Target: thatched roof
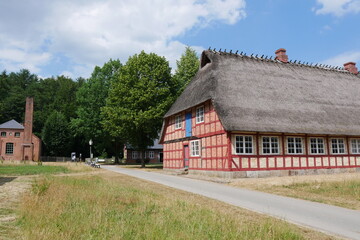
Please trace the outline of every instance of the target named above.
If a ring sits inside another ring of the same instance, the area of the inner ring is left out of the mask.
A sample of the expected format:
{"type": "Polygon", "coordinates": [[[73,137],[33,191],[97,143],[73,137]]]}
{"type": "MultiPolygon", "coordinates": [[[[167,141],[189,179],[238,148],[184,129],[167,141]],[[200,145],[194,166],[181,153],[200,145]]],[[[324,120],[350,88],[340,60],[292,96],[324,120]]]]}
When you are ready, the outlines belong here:
{"type": "Polygon", "coordinates": [[[224,127],[228,131],[274,132],[320,134],[353,135],[360,135],[360,74],[356,75],[342,69],[312,66],[295,63],[285,63],[275,60],[211,51],[203,51],[201,62],[202,67],[181,95],[166,114],[165,118],[199,104],[209,100],[213,102],[216,111],[224,127]]]}

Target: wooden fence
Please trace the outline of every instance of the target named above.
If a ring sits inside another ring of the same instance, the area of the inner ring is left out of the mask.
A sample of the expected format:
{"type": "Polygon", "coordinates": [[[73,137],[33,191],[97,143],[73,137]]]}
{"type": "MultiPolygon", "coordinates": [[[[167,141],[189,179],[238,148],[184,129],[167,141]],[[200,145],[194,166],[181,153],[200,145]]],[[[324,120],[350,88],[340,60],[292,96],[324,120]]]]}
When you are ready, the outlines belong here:
{"type": "Polygon", "coordinates": [[[62,162],[71,161],[71,158],[69,157],[62,157],[46,156],[41,156],[40,158],[42,162],[62,162]]]}

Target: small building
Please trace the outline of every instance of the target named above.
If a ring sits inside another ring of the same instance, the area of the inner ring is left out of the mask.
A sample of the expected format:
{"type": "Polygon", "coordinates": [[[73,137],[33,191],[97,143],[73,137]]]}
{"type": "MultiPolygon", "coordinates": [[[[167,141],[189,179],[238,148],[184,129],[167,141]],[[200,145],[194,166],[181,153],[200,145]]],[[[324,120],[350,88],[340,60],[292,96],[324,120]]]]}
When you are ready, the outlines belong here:
{"type": "Polygon", "coordinates": [[[345,68],[308,64],[288,60],[285,49],[278,49],[274,58],[208,50],[201,53],[200,68],[197,74],[165,115],[160,141],[164,147],[164,169],[180,169],[187,168],[190,173],[227,177],[260,177],[350,171],[360,170],[360,75],[354,62],[344,64],[345,68]]]}
{"type": "Polygon", "coordinates": [[[0,125],[0,159],[5,160],[26,160],[39,161],[41,152],[41,140],[37,136],[32,133],[33,119],[33,98],[26,98],[25,123],[23,125],[14,120],[11,120],[0,125]]]}
{"type": "Polygon", "coordinates": [[[163,161],[163,146],[158,143],[160,142],[156,139],[153,146],[147,148],[145,151],[141,151],[137,149],[135,149],[130,145],[124,145],[124,158],[126,159],[126,163],[128,164],[132,164],[141,163],[141,160],[144,159],[146,164],[147,163],[162,163],[163,161]]]}

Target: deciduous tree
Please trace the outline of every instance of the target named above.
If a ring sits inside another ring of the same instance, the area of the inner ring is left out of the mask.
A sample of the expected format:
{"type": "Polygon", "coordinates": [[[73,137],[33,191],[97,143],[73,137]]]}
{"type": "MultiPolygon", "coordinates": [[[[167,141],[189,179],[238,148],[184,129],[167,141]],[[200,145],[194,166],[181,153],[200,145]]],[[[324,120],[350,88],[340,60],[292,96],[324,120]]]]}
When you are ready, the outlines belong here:
{"type": "Polygon", "coordinates": [[[190,47],[186,47],[186,48],[180,59],[181,60],[177,60],[177,68],[175,72],[174,76],[173,76],[178,86],[178,95],[180,95],[184,89],[195,75],[198,71],[199,67],[199,60],[195,50],[194,50],[190,47]]]}
{"type": "Polygon", "coordinates": [[[46,148],[46,152],[51,156],[69,156],[71,144],[72,136],[69,128],[69,124],[64,114],[57,111],[53,111],[48,118],[45,123],[42,133],[42,139],[44,143],[46,148]]]}
{"type": "MultiPolygon", "coordinates": [[[[134,147],[143,151],[149,146],[153,145],[153,142],[158,136],[161,126],[163,116],[172,103],[176,94],[176,86],[171,75],[171,70],[168,63],[165,58],[152,53],[148,54],[143,51],[140,53],[130,57],[120,72],[119,76],[111,85],[110,92],[102,112],[104,118],[103,125],[113,136],[125,139],[134,147]]],[[[142,160],[142,167],[146,163],[142,160]]]]}
{"type": "Polygon", "coordinates": [[[114,137],[108,134],[101,123],[102,119],[100,112],[103,106],[104,108],[108,95],[110,84],[118,75],[122,66],[119,60],[110,60],[101,67],[96,66],[90,78],[82,84],[77,93],[77,109],[76,111],[77,117],[71,120],[71,125],[73,130],[77,137],[81,137],[86,144],[91,138],[94,142],[94,149],[99,155],[105,148],[108,153],[115,153],[116,157],[116,161],[118,161],[118,151],[115,150],[117,145],[119,145],[119,141],[115,141],[114,137]]]}

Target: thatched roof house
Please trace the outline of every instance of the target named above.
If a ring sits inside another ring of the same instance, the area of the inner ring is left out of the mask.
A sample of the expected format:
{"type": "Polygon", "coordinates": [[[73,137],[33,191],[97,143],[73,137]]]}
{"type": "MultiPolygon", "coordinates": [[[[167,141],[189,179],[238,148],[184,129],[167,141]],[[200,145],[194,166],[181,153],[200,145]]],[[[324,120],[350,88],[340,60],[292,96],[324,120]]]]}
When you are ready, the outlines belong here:
{"type": "MultiPolygon", "coordinates": [[[[284,146],[280,150],[282,156],[286,155],[287,142],[284,135],[301,134],[303,140],[304,155],[308,154],[308,142],[307,135],[336,136],[360,136],[360,75],[354,63],[350,62],[344,65],[346,69],[321,65],[312,65],[288,61],[285,49],[278,49],[275,59],[207,50],[202,53],[200,70],[164,117],[165,121],[162,136],[162,143],[186,140],[186,137],[179,134],[174,138],[169,135],[174,129],[170,130],[172,124],[175,124],[175,118],[180,114],[183,122],[187,111],[193,111],[192,117],[196,117],[197,107],[201,105],[208,108],[205,113],[214,110],[222,128],[214,131],[203,132],[191,135],[192,139],[215,132],[219,135],[221,130],[231,142],[226,151],[233,151],[237,144],[231,139],[236,132],[255,134],[252,138],[252,148],[259,147],[251,151],[256,155],[261,154],[261,134],[283,134],[279,137],[278,144],[284,146]]],[[[192,121],[192,128],[196,127],[196,123],[192,121]]],[[[164,162],[168,159],[165,153],[164,162]]],[[[330,154],[330,146],[326,151],[330,154]]],[[[256,168],[259,170],[259,163],[256,168]]]]}
{"type": "Polygon", "coordinates": [[[330,134],[360,135],[360,75],[351,73],[347,70],[305,65],[296,63],[284,63],[279,60],[272,60],[241,55],[208,51],[203,51],[202,56],[202,63],[200,71],[166,114],[165,118],[208,100],[211,100],[225,130],[230,131],[240,130],[245,131],[280,132],[297,133],[330,134]]]}

